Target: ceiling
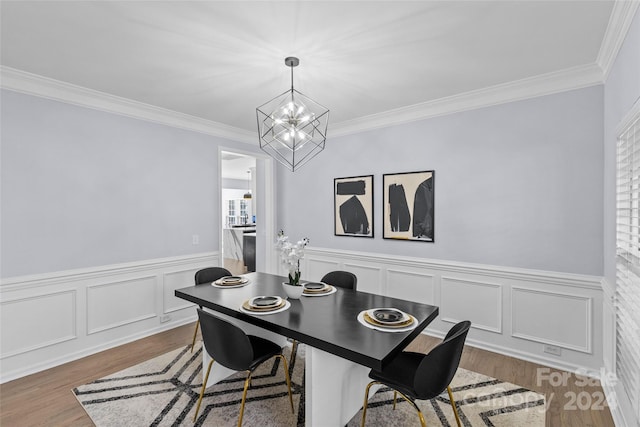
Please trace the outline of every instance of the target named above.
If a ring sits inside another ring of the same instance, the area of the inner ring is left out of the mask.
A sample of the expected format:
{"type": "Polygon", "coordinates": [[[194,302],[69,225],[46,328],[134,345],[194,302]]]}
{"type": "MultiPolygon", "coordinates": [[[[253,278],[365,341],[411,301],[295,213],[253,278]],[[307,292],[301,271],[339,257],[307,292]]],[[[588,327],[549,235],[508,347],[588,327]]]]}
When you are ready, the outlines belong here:
{"type": "Polygon", "coordinates": [[[514,82],[533,81],[540,76],[564,76],[569,85],[580,80],[573,74],[588,69],[603,79],[599,64],[615,2],[611,1],[201,1],[68,1],[1,1],[1,62],[4,72],[25,72],[86,89],[151,106],[206,124],[223,127],[247,136],[256,134],[255,107],[290,88],[290,71],[284,64],[285,56],[299,56],[301,64],[294,70],[294,87],[330,109],[329,135],[360,121],[382,120],[385,115],[492,88],[512,87],[514,82]]]}
{"type": "Polygon", "coordinates": [[[221,174],[222,178],[234,179],[247,181],[252,180],[253,174],[248,172],[256,167],[256,158],[254,157],[243,154],[223,151],[221,154],[221,174]]]}

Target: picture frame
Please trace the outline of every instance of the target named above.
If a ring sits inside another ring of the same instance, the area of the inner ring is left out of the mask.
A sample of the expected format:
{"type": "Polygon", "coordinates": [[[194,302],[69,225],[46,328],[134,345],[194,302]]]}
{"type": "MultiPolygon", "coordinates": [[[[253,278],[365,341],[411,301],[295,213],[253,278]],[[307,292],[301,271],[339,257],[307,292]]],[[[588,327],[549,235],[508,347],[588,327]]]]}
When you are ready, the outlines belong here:
{"type": "Polygon", "coordinates": [[[435,184],[435,171],[429,169],[428,171],[395,173],[383,175],[383,239],[391,239],[430,242],[434,242],[435,184]]]}
{"type": "Polygon", "coordinates": [[[373,183],[374,179],[373,175],[338,178],[334,178],[334,235],[339,236],[363,237],[374,238],[374,213],[373,208],[374,192],[373,183]]]}

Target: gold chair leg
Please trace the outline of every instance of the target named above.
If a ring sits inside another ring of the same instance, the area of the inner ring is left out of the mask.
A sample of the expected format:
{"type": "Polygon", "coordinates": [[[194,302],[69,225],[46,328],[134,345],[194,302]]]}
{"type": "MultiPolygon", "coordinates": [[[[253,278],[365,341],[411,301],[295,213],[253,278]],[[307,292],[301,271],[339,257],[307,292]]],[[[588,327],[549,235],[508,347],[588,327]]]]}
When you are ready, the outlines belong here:
{"type": "Polygon", "coordinates": [[[361,427],[364,427],[365,423],[366,414],[367,408],[368,403],[369,393],[371,386],[379,382],[375,381],[371,381],[367,386],[365,392],[363,407],[363,410],[361,423],[361,427]]]}
{"type": "Polygon", "coordinates": [[[401,392],[398,392],[405,400],[411,404],[418,413],[422,427],[426,427],[426,422],[422,413],[420,409],[414,401],[401,392]]]}
{"type": "Polygon", "coordinates": [[[453,410],[458,427],[461,427],[461,423],[457,409],[457,407],[450,387],[448,385],[447,387],[447,391],[450,399],[450,403],[453,409],[453,410]]]}
{"type": "Polygon", "coordinates": [[[290,380],[286,359],[283,355],[276,356],[282,359],[285,375],[286,381],[288,388],[288,390],[290,401],[292,412],[293,413],[295,412],[292,397],[291,387],[290,380]]]}
{"type": "Polygon", "coordinates": [[[209,364],[207,370],[202,386],[196,409],[196,412],[195,412],[193,421],[195,422],[197,418],[198,413],[203,397],[210,372],[214,360],[212,359],[209,364]]]}
{"type": "Polygon", "coordinates": [[[291,365],[293,365],[293,361],[295,356],[298,344],[297,340],[293,340],[292,342],[292,346],[290,358],[289,363],[291,365]]]}
{"type": "MultiPolygon", "coordinates": [[[[414,401],[406,396],[404,393],[394,390],[394,405],[393,409],[395,410],[396,400],[398,393],[408,402],[412,405],[417,412],[421,423],[421,427],[426,427],[426,422],[422,413],[420,409],[414,401]]],[[[375,381],[371,381],[367,386],[365,391],[365,395],[363,407],[363,413],[362,418],[361,427],[364,427],[365,423],[366,413],[370,388],[373,385],[380,382],[375,381]]]]}
{"type": "Polygon", "coordinates": [[[248,387],[251,380],[251,372],[249,372],[245,381],[242,399],[241,404],[240,415],[239,413],[238,427],[241,427],[245,405],[246,396],[248,387]]]}
{"type": "Polygon", "coordinates": [[[196,324],[194,333],[192,342],[191,351],[192,352],[193,352],[197,335],[198,330],[199,326],[199,318],[196,324]]]}

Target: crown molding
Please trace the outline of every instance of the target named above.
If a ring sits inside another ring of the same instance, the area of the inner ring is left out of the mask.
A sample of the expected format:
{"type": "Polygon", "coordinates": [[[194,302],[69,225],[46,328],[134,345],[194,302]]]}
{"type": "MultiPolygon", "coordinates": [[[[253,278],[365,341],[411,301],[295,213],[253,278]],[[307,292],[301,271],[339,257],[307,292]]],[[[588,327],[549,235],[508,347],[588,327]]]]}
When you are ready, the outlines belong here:
{"type": "MultiPolygon", "coordinates": [[[[387,127],[443,115],[475,109],[591,86],[603,83],[602,69],[596,64],[589,64],[532,77],[409,106],[334,124],[330,129],[330,138],[387,127]]],[[[257,146],[256,135],[252,132],[181,113],[116,96],[0,65],[0,79],[1,87],[15,91],[144,120],[207,134],[257,146]]]]}
{"type": "Polygon", "coordinates": [[[486,107],[550,94],[602,84],[603,80],[602,69],[596,64],[588,64],[506,83],[413,105],[336,124],[332,127],[331,136],[341,136],[369,130],[401,124],[443,115],[486,107]]]}
{"type": "Polygon", "coordinates": [[[620,49],[623,44],[634,17],[640,5],[640,1],[636,0],[630,1],[625,1],[615,0],[607,28],[600,48],[596,62],[603,71],[603,80],[606,80],[620,49]]]}
{"type": "Polygon", "coordinates": [[[23,71],[0,65],[0,87],[5,89],[85,107],[117,114],[133,118],[198,132],[235,141],[257,145],[257,138],[255,133],[216,122],[181,113],[79,86],[23,71]]]}

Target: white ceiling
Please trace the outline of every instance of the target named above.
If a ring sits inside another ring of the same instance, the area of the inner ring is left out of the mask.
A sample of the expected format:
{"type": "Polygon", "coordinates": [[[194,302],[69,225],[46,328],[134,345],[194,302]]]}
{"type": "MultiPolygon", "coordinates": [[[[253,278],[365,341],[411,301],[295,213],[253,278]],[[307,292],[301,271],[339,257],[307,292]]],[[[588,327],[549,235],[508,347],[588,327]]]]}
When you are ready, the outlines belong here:
{"type": "Polygon", "coordinates": [[[254,157],[238,153],[226,152],[221,152],[221,177],[226,178],[250,181],[253,177],[253,173],[249,173],[252,169],[256,167],[256,158],[254,157]]]}
{"type": "Polygon", "coordinates": [[[1,41],[3,70],[26,72],[176,112],[250,135],[256,132],[255,108],[289,88],[290,73],[283,60],[288,55],[298,56],[301,62],[294,72],[294,87],[330,109],[329,135],[347,124],[452,97],[540,76],[565,74],[571,83],[574,71],[597,65],[614,5],[612,1],[247,1],[93,1],[1,1],[1,41]]]}

